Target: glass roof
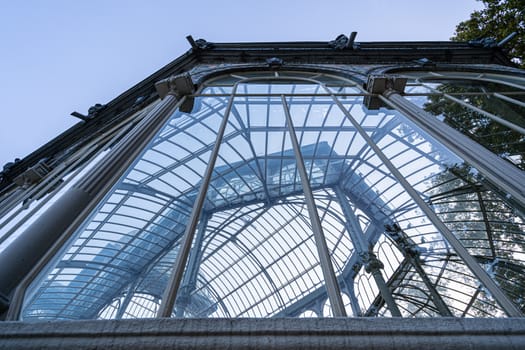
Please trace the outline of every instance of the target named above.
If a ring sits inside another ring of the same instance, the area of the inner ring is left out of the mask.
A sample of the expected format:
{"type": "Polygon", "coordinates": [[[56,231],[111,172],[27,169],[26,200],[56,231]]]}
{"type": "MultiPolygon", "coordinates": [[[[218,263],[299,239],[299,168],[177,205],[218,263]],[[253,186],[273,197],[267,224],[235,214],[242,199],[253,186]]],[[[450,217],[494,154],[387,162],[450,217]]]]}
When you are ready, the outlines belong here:
{"type": "Polygon", "coordinates": [[[344,307],[348,316],[391,316],[398,312],[403,316],[501,316],[505,311],[436,227],[435,219],[426,215],[420,201],[427,204],[518,308],[524,308],[523,293],[523,218],[478,171],[430,137],[397,111],[389,109],[368,110],[363,103],[365,93],[351,81],[323,74],[262,72],[234,74],[207,82],[195,96],[193,112],[176,112],[39,278],[27,289],[22,319],[68,319],[156,317],[200,189],[206,193],[194,240],[172,313],[173,317],[248,317],[329,316],[333,313],[327,293],[327,286],[306,197],[311,190],[344,307]],[[302,187],[299,161],[294,152],[287,116],[289,112],[311,189],[302,187]],[[209,184],[202,182],[224,117],[227,122],[209,184]],[[417,199],[407,192],[406,183],[416,190],[417,199]]]}

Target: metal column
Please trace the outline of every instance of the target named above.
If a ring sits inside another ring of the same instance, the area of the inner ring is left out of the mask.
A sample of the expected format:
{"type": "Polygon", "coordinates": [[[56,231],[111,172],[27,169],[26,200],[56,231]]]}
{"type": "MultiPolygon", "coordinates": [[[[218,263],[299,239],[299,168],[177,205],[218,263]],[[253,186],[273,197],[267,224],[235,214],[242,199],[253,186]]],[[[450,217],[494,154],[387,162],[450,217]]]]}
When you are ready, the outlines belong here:
{"type": "Polygon", "coordinates": [[[191,300],[191,292],[195,289],[199,268],[203,253],[202,246],[208,220],[210,215],[204,211],[202,214],[194,244],[190,252],[189,257],[188,265],[181,284],[180,291],[175,304],[177,307],[176,317],[184,317],[184,313],[187,306],[191,300]]]}
{"type": "Polygon", "coordinates": [[[386,283],[380,270],[384,267],[381,262],[370,250],[367,243],[365,242],[363,232],[353,211],[349,204],[345,194],[341,189],[339,185],[338,185],[333,188],[336,196],[345,217],[345,225],[357,252],[359,256],[362,260],[365,266],[365,270],[369,273],[371,273],[377,285],[382,297],[385,301],[392,316],[397,317],[402,317],[401,313],[395,302],[390,289],[386,283]]]}
{"type": "Polygon", "coordinates": [[[357,297],[356,298],[354,285],[353,280],[346,282],[346,290],[348,294],[353,312],[354,312],[354,316],[358,317],[362,315],[357,297]]]}
{"type": "Polygon", "coordinates": [[[8,318],[17,318],[25,289],[33,279],[52,258],[89,214],[99,201],[121,176],[151,139],[162,126],[177,106],[178,101],[175,96],[168,95],[117,144],[97,166],[80,181],[54,202],[46,212],[32,223],[16,240],[11,243],[9,249],[4,250],[0,255],[0,294],[9,295],[18,287],[11,303],[8,318]]]}
{"type": "Polygon", "coordinates": [[[178,254],[175,261],[173,270],[162,298],[161,305],[156,317],[170,317],[172,312],[177,294],[183,275],[199,219],[206,195],[209,183],[210,183],[216,161],[232,107],[237,85],[233,90],[218,131],[217,136],[198,194],[196,198],[183,236],[178,254]]]}
{"type": "Polygon", "coordinates": [[[338,282],[330,259],[330,255],[317,211],[304,162],[291,117],[285,97],[282,94],[281,99],[286,117],[286,121],[296,160],[297,169],[299,173],[309,214],[320,263],[326,285],[328,297],[335,317],[345,317],[346,313],[342,299],[338,282]]]}
{"type": "MultiPolygon", "coordinates": [[[[521,317],[522,313],[510,300],[489,275],[468,252],[464,246],[440,219],[431,207],[423,200],[415,189],[410,184],[396,167],[373,141],[360,124],[356,121],[345,107],[332,93],[331,96],[334,101],[356,129],[361,136],[400,184],[406,192],[448,242],[470,270],[488,290],[509,316],[516,317],[521,317]]],[[[325,87],[326,92],[330,93],[329,89],[325,87]]]]}

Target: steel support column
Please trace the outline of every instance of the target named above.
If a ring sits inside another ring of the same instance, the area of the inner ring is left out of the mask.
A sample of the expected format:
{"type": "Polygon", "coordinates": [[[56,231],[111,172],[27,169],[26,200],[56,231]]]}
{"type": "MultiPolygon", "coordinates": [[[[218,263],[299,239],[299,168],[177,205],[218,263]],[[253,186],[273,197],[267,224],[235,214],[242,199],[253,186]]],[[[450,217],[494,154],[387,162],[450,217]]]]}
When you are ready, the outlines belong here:
{"type": "Polygon", "coordinates": [[[218,130],[216,140],[205,171],[198,194],[196,198],[183,236],[178,254],[175,261],[173,270],[162,298],[161,305],[156,317],[170,317],[172,312],[177,294],[188,258],[195,233],[208,188],[213,172],[228,120],[232,107],[237,84],[233,90],[222,120],[218,130]]]}
{"type": "Polygon", "coordinates": [[[354,312],[354,316],[357,317],[362,316],[362,312],[361,312],[358,300],[355,293],[354,282],[353,278],[349,280],[351,281],[345,281],[346,283],[346,291],[348,294],[353,312],[354,312]]]}
{"type": "Polygon", "coordinates": [[[19,285],[10,306],[8,318],[17,318],[25,289],[33,279],[52,258],[89,214],[107,192],[121,176],[151,139],[162,126],[177,106],[177,97],[168,95],[118,143],[94,169],[56,200],[45,213],[38,218],[10,244],[9,249],[4,250],[0,255],[0,293],[10,296],[19,285]]]}
{"type": "Polygon", "coordinates": [[[392,90],[388,90],[383,93],[384,96],[379,96],[386,104],[400,111],[407,116],[417,125],[426,132],[483,174],[486,179],[500,188],[513,198],[520,203],[522,207],[525,207],[525,173],[511,164],[456,130],[442,122],[435,116],[423,110],[403,97],[397,92],[392,90]]]}
{"type": "Polygon", "coordinates": [[[381,272],[383,265],[379,259],[372,253],[371,254],[369,246],[365,241],[365,237],[353,210],[350,206],[346,197],[346,196],[338,184],[334,188],[337,200],[340,205],[345,217],[345,225],[355,248],[359,256],[362,260],[365,266],[365,270],[369,273],[371,273],[383,299],[384,299],[392,316],[397,317],[402,317],[401,313],[395,302],[391,291],[387,285],[381,272]]]}
{"type": "Polygon", "coordinates": [[[184,317],[184,313],[187,306],[191,300],[191,292],[195,289],[199,268],[203,253],[202,248],[207,225],[209,218],[209,213],[203,212],[197,229],[197,233],[194,244],[190,252],[188,264],[181,283],[180,291],[175,304],[177,307],[176,317],[184,317]]]}
{"type": "MultiPolygon", "coordinates": [[[[332,95],[333,100],[357,130],[360,135],[372,149],[378,157],[400,184],[406,192],[448,242],[453,248],[457,254],[464,262],[469,269],[480,281],[487,289],[498,303],[509,316],[516,317],[521,317],[522,313],[510,300],[489,275],[468,252],[462,244],[457,238],[439,218],[432,208],[423,200],[419,194],[410,184],[397,168],[382,151],[378,145],[374,143],[370,137],[344,106],[336,97],[332,95]]],[[[392,93],[392,95],[403,99],[398,93],[392,93]]],[[[328,93],[328,88],[324,87],[328,93]]]]}
{"type": "Polygon", "coordinates": [[[285,97],[281,95],[281,98],[289,131],[289,134],[296,159],[296,165],[299,173],[312,228],[321,267],[325,281],[328,296],[334,317],[345,317],[346,313],[342,299],[339,285],[333,267],[320,220],[310,185],[308,175],[304,163],[290,113],[285,97]]]}
{"type": "Polygon", "coordinates": [[[55,194],[76,178],[79,173],[87,166],[89,166],[89,161],[99,156],[110,143],[121,138],[125,133],[130,131],[136,121],[137,116],[120,123],[101,135],[92,140],[86,145],[58,165],[39,183],[31,188],[22,192],[22,199],[11,202],[3,208],[4,202],[0,203],[0,217],[16,206],[23,202],[22,205],[0,224],[0,230],[24,211],[26,211],[23,217],[16,222],[0,239],[0,244],[6,240],[29,220],[45,205],[51,200],[53,200],[55,194]],[[36,204],[30,208],[31,203],[38,200],[38,204],[36,204]],[[67,174],[72,175],[65,179],[67,174]],[[8,210],[3,212],[4,208],[8,210]]]}

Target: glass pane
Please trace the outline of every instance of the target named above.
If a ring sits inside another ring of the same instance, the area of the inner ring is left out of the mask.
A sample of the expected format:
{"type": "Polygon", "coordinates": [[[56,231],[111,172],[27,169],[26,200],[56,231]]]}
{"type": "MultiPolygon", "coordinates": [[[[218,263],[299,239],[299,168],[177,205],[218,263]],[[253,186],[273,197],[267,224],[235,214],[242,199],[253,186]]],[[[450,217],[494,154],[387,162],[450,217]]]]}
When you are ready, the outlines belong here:
{"type": "MultiPolygon", "coordinates": [[[[314,301],[314,294],[326,298],[323,275],[320,266],[307,208],[291,143],[288,135],[283,108],[280,97],[236,97],[211,181],[207,193],[200,224],[173,314],[180,317],[254,317],[297,316],[303,312],[302,302],[309,298],[314,301]]],[[[350,254],[352,246],[339,217],[325,210],[319,210],[325,224],[333,233],[326,237],[334,260],[342,267],[350,254]]],[[[320,190],[316,193],[319,203],[329,208],[333,200],[324,188],[319,185],[320,190]]],[[[316,158],[315,154],[309,154],[309,164],[316,158]]],[[[307,152],[311,152],[311,145],[302,148],[307,152]]]]}
{"type": "Polygon", "coordinates": [[[119,307],[112,316],[119,317],[154,317],[178,250],[177,243],[182,235],[204,170],[207,164],[216,131],[225,110],[227,98],[200,98],[195,103],[195,112],[191,115],[179,112],[174,113],[166,124],[120,181],[115,186],[88,219],[74,235],[59,257],[50,265],[44,277],[34,282],[27,291],[22,319],[72,319],[106,317],[111,314],[109,310],[119,303],[119,307]],[[137,305],[138,300],[147,300],[150,306],[138,308],[134,314],[129,310],[137,305]]]}
{"type": "MultiPolygon", "coordinates": [[[[525,256],[523,249],[524,219],[516,204],[475,169],[424,132],[398,111],[388,109],[368,110],[363,103],[363,96],[329,96],[338,79],[318,73],[293,75],[289,72],[241,73],[207,83],[208,96],[196,97],[192,113],[176,112],[39,278],[27,290],[22,319],[136,318],[155,317],[173,267],[195,201],[230,98],[232,103],[218,156],[214,166],[187,263],[172,313],[173,317],[278,317],[331,316],[332,312],[294,151],[290,140],[282,95],[289,111],[324,234],[347,314],[353,316],[391,316],[396,308],[406,317],[455,316],[504,316],[504,311],[435,227],[440,219],[518,307],[525,309],[523,299],[525,256]],[[420,199],[433,210],[439,219],[429,218],[418,204],[420,199]],[[236,96],[209,95],[230,93],[238,81],[236,96]],[[298,79],[321,79],[327,86],[298,79]],[[410,197],[407,186],[414,188],[417,195],[410,197]],[[384,302],[390,294],[395,305],[384,302]]],[[[431,103],[433,94],[418,103],[431,103]]],[[[355,89],[341,80],[344,89],[355,89]]],[[[475,96],[486,95],[478,89],[475,96]]]]}
{"type": "MultiPolygon", "coordinates": [[[[434,94],[428,96],[406,97],[411,101],[427,111],[437,116],[440,120],[471,138],[500,156],[508,160],[520,168],[525,170],[525,136],[518,132],[486,116],[443,96],[434,94]]],[[[519,101],[525,101],[524,90],[514,87],[485,81],[432,79],[424,84],[442,93],[448,94],[473,106],[495,115],[521,128],[525,128],[525,107],[505,100],[492,93],[499,93],[519,101]]],[[[416,88],[409,88],[407,92],[420,94],[425,87],[416,88]]]]}

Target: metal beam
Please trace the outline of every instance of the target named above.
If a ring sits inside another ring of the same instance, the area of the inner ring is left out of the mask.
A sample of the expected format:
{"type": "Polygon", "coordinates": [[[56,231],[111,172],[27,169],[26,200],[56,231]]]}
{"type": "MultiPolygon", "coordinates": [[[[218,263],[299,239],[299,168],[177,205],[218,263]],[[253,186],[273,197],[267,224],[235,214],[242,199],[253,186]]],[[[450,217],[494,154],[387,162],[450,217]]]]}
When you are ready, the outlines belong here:
{"type": "MultiPolygon", "coordinates": [[[[176,259],[173,271],[171,275],[160,305],[158,312],[157,317],[170,317],[174,306],[175,300],[182,278],[193,240],[208,188],[212,176],[216,161],[228,121],[234,98],[232,96],[229,101],[219,128],[214,146],[197,196],[183,236],[179,252],[176,259]]],[[[233,92],[237,89],[235,85],[233,92]]]]}
{"type": "MultiPolygon", "coordinates": [[[[458,155],[476,167],[481,171],[486,170],[485,176],[494,178],[496,184],[501,185],[519,197],[524,188],[516,189],[516,183],[510,185],[505,181],[508,176],[515,176],[522,179],[518,184],[525,183],[525,174],[492,153],[448,126],[402,97],[399,93],[390,90],[385,92],[386,97],[380,96],[386,103],[401,111],[425,130],[454,151],[458,151],[458,155]],[[469,155],[469,145],[473,153],[469,155]],[[503,173],[510,167],[508,174],[503,173]],[[434,125],[434,129],[429,128],[430,125],[434,125]],[[456,136],[453,140],[449,136],[456,136]],[[480,170],[477,165],[483,166],[480,170]],[[516,171],[521,172],[516,175],[516,171]]],[[[516,317],[524,316],[521,312],[490,276],[476,261],[458,239],[439,218],[432,208],[426,203],[385,155],[377,145],[370,142],[370,146],[374,149],[378,156],[398,180],[401,185],[452,247],[465,264],[487,289],[498,303],[509,316],[516,317]]],[[[363,131],[359,133],[369,142],[369,136],[363,131]]],[[[357,124],[347,111],[342,109],[353,122],[357,124]]]]}
{"type": "Polygon", "coordinates": [[[367,272],[371,273],[378,288],[389,309],[392,316],[397,317],[402,317],[401,313],[395,302],[390,289],[389,289],[381,272],[383,265],[377,257],[371,252],[369,247],[365,242],[365,237],[353,210],[350,206],[346,197],[339,185],[338,185],[333,188],[336,196],[345,217],[345,225],[356,250],[366,266],[365,268],[367,272]]]}
{"type": "Polygon", "coordinates": [[[337,317],[345,317],[346,313],[342,299],[338,282],[331,262],[330,255],[320,220],[318,215],[316,206],[306,169],[304,163],[292,120],[285,96],[281,96],[281,100],[283,105],[287,124],[289,129],[289,134],[296,158],[297,169],[299,173],[304,193],[305,201],[308,208],[309,216],[316,245],[319,257],[320,264],[324,277],[328,295],[334,316],[337,317]]]}
{"type": "MultiPolygon", "coordinates": [[[[334,95],[333,98],[334,101],[349,120],[356,128],[361,136],[398,181],[406,192],[453,248],[469,269],[483,284],[509,316],[519,317],[523,314],[510,300],[503,292],[496,283],[489,275],[476,261],[457,238],[439,218],[432,208],[423,200],[419,194],[410,184],[397,168],[383,152],[379,146],[373,142],[369,135],[363,130],[361,126],[353,117],[350,113],[334,95]]],[[[389,94],[398,101],[399,99],[404,100],[398,93],[392,92],[389,94]]],[[[435,119],[433,116],[428,118],[435,119]]]]}
{"type": "Polygon", "coordinates": [[[9,247],[0,254],[0,287],[0,293],[10,295],[18,285],[8,317],[18,317],[25,289],[41,270],[55,255],[85,219],[107,192],[121,176],[142,150],[161,127],[181,101],[172,96],[167,96],[113,148],[92,172],[88,173],[50,206],[48,210],[31,224],[9,247]]]}

